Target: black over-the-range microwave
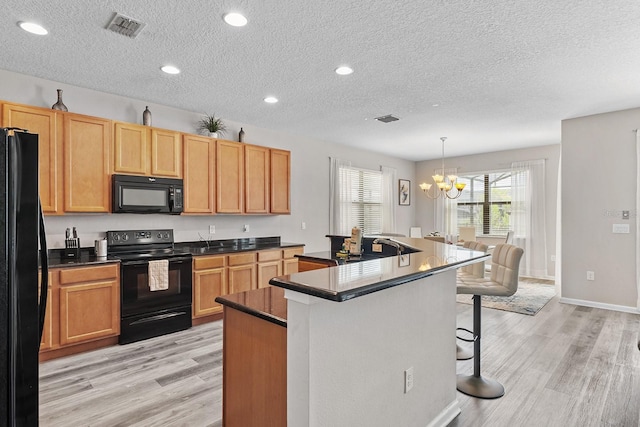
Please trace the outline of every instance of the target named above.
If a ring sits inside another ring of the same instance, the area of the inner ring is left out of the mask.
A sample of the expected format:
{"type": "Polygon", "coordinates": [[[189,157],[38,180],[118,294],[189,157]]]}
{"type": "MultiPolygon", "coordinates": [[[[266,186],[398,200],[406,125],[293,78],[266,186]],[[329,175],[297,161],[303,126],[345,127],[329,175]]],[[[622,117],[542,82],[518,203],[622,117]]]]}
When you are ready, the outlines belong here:
{"type": "Polygon", "coordinates": [[[183,210],[183,197],[184,193],[183,180],[179,179],[161,178],[157,178],[144,176],[122,175],[116,174],[112,176],[113,192],[113,200],[112,213],[153,213],[180,214],[183,210]]]}

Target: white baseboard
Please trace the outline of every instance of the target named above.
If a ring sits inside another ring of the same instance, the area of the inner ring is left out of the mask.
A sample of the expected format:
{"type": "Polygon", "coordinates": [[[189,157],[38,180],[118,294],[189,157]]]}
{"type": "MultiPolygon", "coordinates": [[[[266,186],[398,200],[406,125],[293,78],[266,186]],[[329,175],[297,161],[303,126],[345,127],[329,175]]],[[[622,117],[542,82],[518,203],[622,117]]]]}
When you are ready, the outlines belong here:
{"type": "Polygon", "coordinates": [[[561,297],[559,300],[560,303],[563,303],[576,305],[596,308],[615,311],[637,314],[640,313],[639,309],[635,307],[617,305],[576,299],[561,297]]]}
{"type": "Polygon", "coordinates": [[[434,419],[426,427],[445,427],[457,416],[461,413],[460,405],[457,399],[452,402],[434,419]]]}

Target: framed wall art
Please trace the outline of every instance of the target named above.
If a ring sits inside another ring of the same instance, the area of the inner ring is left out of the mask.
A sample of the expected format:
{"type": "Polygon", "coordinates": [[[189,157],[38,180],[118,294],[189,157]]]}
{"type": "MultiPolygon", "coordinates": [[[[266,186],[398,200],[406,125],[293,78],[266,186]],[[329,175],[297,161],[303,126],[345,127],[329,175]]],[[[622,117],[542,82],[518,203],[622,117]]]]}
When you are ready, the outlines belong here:
{"type": "Polygon", "coordinates": [[[410,188],[411,184],[409,180],[399,179],[399,205],[407,206],[410,205],[411,190],[410,188]]]}

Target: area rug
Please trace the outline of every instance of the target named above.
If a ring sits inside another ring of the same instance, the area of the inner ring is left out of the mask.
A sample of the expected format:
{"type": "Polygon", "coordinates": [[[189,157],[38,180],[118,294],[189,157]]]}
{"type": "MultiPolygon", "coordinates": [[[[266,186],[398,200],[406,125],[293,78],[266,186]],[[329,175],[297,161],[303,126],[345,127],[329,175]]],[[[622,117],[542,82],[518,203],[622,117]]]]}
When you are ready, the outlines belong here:
{"type": "MultiPolygon", "coordinates": [[[[546,281],[546,283],[537,282],[530,280],[525,281],[521,280],[518,285],[518,289],[515,294],[509,297],[500,297],[482,296],[482,307],[490,308],[530,315],[534,315],[548,303],[552,299],[555,294],[555,286],[546,281]]],[[[468,304],[473,304],[472,295],[460,294],[456,298],[457,302],[468,304]]]]}

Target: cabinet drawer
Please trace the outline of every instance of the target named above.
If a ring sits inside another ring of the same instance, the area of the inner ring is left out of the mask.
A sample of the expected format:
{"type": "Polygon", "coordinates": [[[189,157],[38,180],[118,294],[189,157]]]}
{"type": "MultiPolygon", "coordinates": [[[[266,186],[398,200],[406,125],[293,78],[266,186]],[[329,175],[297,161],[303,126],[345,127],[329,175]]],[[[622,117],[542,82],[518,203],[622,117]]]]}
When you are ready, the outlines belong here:
{"type": "Polygon", "coordinates": [[[228,258],[228,265],[231,266],[247,264],[254,263],[256,262],[256,252],[250,252],[248,253],[244,253],[229,255],[228,258]]]}
{"type": "Polygon", "coordinates": [[[118,277],[118,264],[114,264],[97,267],[86,267],[78,268],[60,269],[59,274],[60,285],[64,285],[82,282],[88,282],[106,279],[112,279],[118,277]]]}
{"type": "Polygon", "coordinates": [[[280,260],[281,258],[281,252],[280,248],[275,250],[271,250],[263,251],[258,252],[258,262],[275,261],[280,260]]]}
{"type": "Polygon", "coordinates": [[[283,249],[283,258],[286,259],[290,258],[294,258],[295,255],[299,254],[303,254],[305,248],[301,247],[296,247],[294,248],[283,249]]]}
{"type": "Polygon", "coordinates": [[[221,256],[209,257],[205,256],[203,257],[194,257],[194,269],[197,270],[217,268],[225,267],[225,256],[221,256]]]}

